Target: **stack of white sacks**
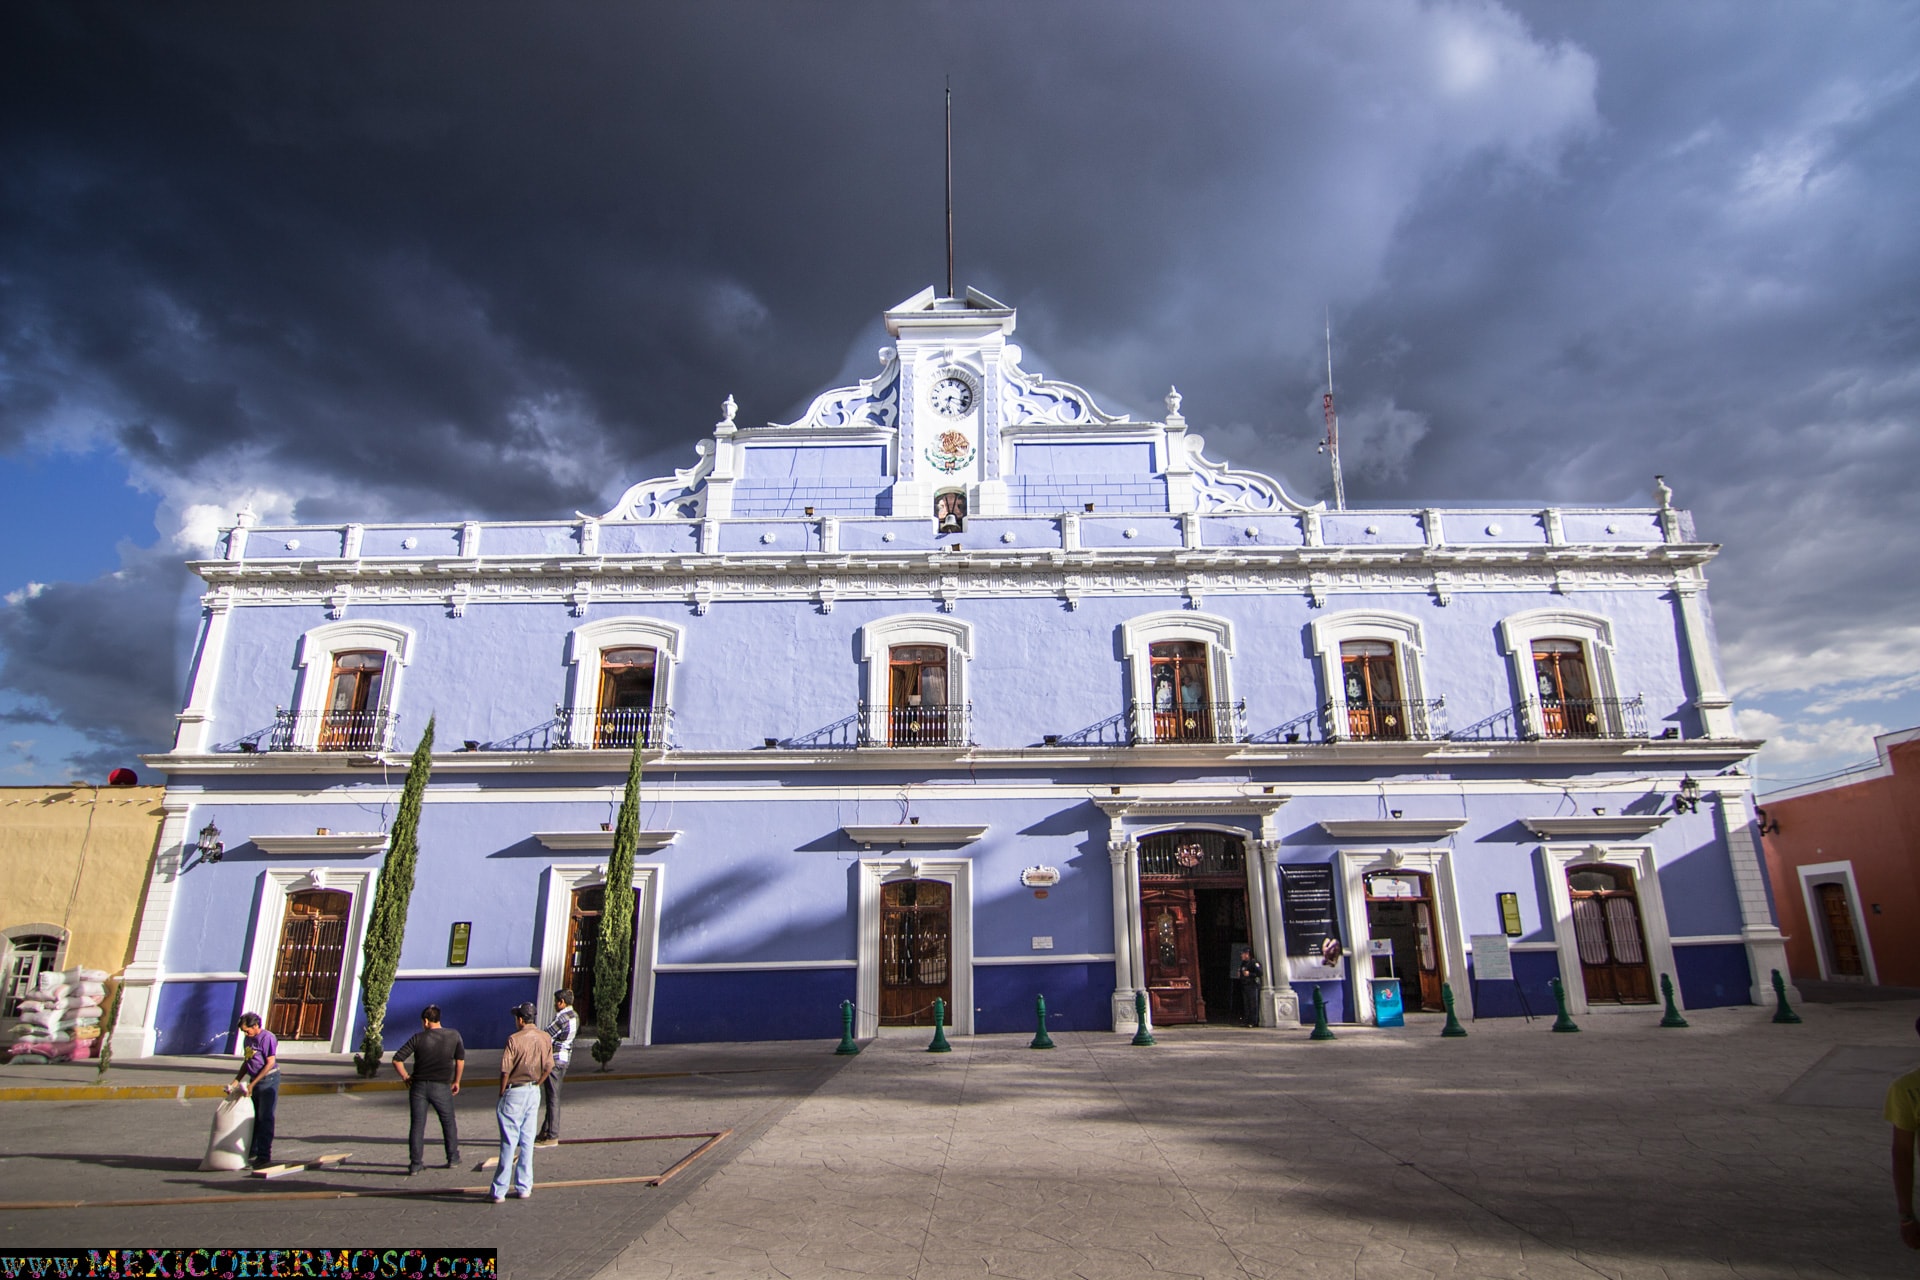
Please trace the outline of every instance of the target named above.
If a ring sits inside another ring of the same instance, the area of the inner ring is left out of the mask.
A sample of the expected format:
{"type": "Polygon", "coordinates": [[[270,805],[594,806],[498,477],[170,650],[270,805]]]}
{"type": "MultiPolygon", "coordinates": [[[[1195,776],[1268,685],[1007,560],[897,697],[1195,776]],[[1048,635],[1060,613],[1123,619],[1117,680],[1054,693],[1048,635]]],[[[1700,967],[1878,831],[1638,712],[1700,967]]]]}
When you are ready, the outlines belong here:
{"type": "Polygon", "coordinates": [[[43,973],[21,1002],[17,1017],[22,1029],[8,1052],[13,1055],[36,1054],[52,1059],[81,1059],[93,1056],[101,1030],[107,975],[106,971],[81,968],[43,973]]]}

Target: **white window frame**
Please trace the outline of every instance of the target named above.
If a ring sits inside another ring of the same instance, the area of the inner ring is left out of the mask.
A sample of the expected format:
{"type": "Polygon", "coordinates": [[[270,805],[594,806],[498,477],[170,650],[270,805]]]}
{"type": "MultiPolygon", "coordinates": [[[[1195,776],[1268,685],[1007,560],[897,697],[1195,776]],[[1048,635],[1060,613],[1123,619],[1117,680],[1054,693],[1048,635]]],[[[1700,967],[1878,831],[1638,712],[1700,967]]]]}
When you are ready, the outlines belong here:
{"type": "MultiPolygon", "coordinates": [[[[1525,730],[1532,738],[1545,736],[1533,653],[1536,640],[1566,640],[1581,644],[1595,698],[1615,707],[1619,696],[1615,675],[1612,621],[1602,615],[1570,609],[1545,608],[1511,615],[1499,623],[1500,644],[1517,691],[1525,730]]],[[[1614,712],[1607,728],[1618,737],[1624,728],[1614,712]]]]}
{"type": "MultiPolygon", "coordinates": [[[[1582,1014],[1595,1011],[1586,998],[1583,973],[1571,916],[1571,893],[1566,874],[1572,865],[1601,864],[1624,866],[1632,872],[1657,1007],[1660,998],[1659,976],[1672,975],[1676,1007],[1684,1009],[1679,976],[1674,965],[1674,950],[1654,851],[1651,845],[1583,846],[1545,844],[1539,847],[1539,861],[1551,904],[1561,979],[1571,1013],[1582,1014]]],[[[1605,1010],[1644,1011],[1649,1005],[1606,1005],[1605,1010]]]]}
{"type": "MultiPolygon", "coordinates": [[[[608,649],[647,647],[656,652],[653,711],[660,712],[672,707],[673,683],[681,661],[685,630],[680,624],[644,617],[631,616],[600,620],[580,626],[569,633],[565,653],[568,670],[565,706],[572,711],[576,723],[595,724],[599,708],[602,655],[608,649]]],[[[670,733],[670,720],[664,728],[670,733]]]]}
{"type": "MultiPolygon", "coordinates": [[[[67,929],[51,923],[30,923],[6,927],[0,931],[0,975],[10,975],[17,953],[16,944],[23,939],[35,937],[47,937],[55,939],[57,943],[52,962],[48,969],[40,972],[64,970],[71,937],[67,929]]],[[[4,998],[4,992],[0,992],[0,998],[4,998]]]]}
{"type": "Polygon", "coordinates": [[[397,707],[404,670],[410,662],[414,641],[412,628],[373,620],[351,620],[326,624],[303,633],[296,648],[295,666],[300,671],[296,709],[299,713],[293,744],[299,750],[318,750],[322,715],[327,708],[336,654],[352,651],[380,651],[386,655],[378,711],[386,716],[376,750],[384,750],[391,746],[393,731],[393,710],[397,707]]]}
{"type": "MultiPolygon", "coordinates": [[[[572,894],[577,890],[606,884],[606,863],[551,864],[542,874],[544,910],[541,922],[540,988],[535,1002],[541,1027],[547,1025],[554,1015],[553,992],[568,983],[567,933],[572,894]]],[[[652,1024],[658,956],[660,903],[665,874],[664,865],[636,863],[633,869],[633,886],[638,892],[629,983],[632,994],[629,1041],[641,1046],[652,1045],[652,1024]]],[[[581,1012],[582,1024],[591,1022],[592,1010],[581,1012]]]]}
{"type": "Polygon", "coordinates": [[[972,861],[960,858],[876,857],[860,859],[856,993],[856,1036],[867,1039],[879,1033],[879,965],[882,885],[900,879],[921,879],[945,882],[951,887],[950,953],[952,998],[949,1019],[955,1035],[974,1035],[972,861]]]}
{"type": "Polygon", "coordinates": [[[1841,982],[1863,982],[1870,985],[1878,985],[1877,971],[1862,909],[1862,903],[1850,860],[1803,865],[1795,867],[1822,980],[1841,982]],[[1865,973],[1862,979],[1835,975],[1823,915],[1816,907],[1813,890],[1817,885],[1841,884],[1845,890],[1865,973]]]}
{"type": "Polygon", "coordinates": [[[888,708],[890,650],[896,645],[937,645],[948,649],[948,706],[964,708],[970,700],[969,664],[973,656],[973,628],[970,622],[931,615],[915,614],[886,617],[860,627],[860,654],[864,667],[862,679],[863,700],[870,713],[888,708]]]}
{"type": "MultiPolygon", "coordinates": [[[[375,869],[369,868],[310,867],[297,869],[273,868],[262,872],[256,892],[254,916],[257,921],[247,963],[242,1008],[269,1020],[268,999],[272,991],[280,934],[284,925],[288,900],[293,893],[312,889],[347,892],[352,898],[332,1035],[328,1042],[282,1040],[284,1048],[317,1053],[345,1053],[355,1048],[353,1031],[365,934],[371,914],[375,869]]],[[[245,1038],[235,1029],[230,1051],[238,1053],[245,1038]]]]}
{"type": "MultiPolygon", "coordinates": [[[[1152,675],[1151,646],[1156,643],[1177,642],[1202,642],[1208,646],[1209,701],[1216,706],[1235,704],[1231,661],[1236,651],[1232,621],[1223,617],[1187,610],[1166,610],[1134,617],[1121,624],[1122,654],[1127,664],[1132,707],[1152,711],[1152,675]]],[[[1140,741],[1151,742],[1152,719],[1143,715],[1134,727],[1140,741]]],[[[1215,725],[1216,739],[1222,726],[1215,725]]]]}
{"type": "Polygon", "coordinates": [[[1424,702],[1424,635],[1422,623],[1409,615],[1383,610],[1346,610],[1319,618],[1310,623],[1310,636],[1330,710],[1324,728],[1330,740],[1345,740],[1352,735],[1346,700],[1341,648],[1349,641],[1371,641],[1389,644],[1394,647],[1400,698],[1407,704],[1424,702]]]}
{"type": "Polygon", "coordinates": [[[1364,880],[1370,873],[1400,871],[1426,874],[1432,887],[1434,925],[1438,950],[1445,956],[1446,972],[1442,978],[1454,991],[1456,1013],[1470,1020],[1473,1015],[1473,1000],[1452,850],[1443,848],[1418,849],[1345,849],[1338,851],[1345,910],[1355,1021],[1373,1026],[1377,1018],[1371,990],[1371,956],[1365,942],[1370,938],[1364,880]]]}

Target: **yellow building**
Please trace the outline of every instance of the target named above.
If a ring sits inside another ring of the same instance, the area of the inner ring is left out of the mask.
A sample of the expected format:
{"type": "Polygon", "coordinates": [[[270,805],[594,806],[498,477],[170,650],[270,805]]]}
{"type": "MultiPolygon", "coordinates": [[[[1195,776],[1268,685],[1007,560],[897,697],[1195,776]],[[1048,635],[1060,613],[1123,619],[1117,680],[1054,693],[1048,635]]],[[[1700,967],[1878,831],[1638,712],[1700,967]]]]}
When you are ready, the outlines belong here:
{"type": "Polygon", "coordinates": [[[124,968],[162,822],[164,786],[70,786],[0,787],[0,940],[4,941],[4,970],[0,970],[1,1016],[11,1020],[22,992],[46,969],[92,968],[116,975],[124,968]]]}

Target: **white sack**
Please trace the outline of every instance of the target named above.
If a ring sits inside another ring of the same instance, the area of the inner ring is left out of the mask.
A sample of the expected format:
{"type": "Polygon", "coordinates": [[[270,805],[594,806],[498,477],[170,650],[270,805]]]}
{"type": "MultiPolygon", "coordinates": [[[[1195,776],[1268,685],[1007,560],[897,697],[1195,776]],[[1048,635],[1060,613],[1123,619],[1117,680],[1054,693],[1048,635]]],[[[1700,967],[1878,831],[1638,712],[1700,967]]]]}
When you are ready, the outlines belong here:
{"type": "Polygon", "coordinates": [[[222,1101],[215,1111],[207,1154],[198,1168],[202,1171],[237,1171],[247,1168],[247,1154],[252,1135],[255,1111],[251,1097],[241,1094],[222,1101]]]}

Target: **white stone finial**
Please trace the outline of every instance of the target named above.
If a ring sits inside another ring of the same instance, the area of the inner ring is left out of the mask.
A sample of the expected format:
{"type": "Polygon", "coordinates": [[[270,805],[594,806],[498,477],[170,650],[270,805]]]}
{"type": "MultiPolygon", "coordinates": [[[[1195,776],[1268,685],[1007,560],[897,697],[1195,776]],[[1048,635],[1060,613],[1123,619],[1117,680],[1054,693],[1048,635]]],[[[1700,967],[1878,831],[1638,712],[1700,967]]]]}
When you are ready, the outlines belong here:
{"type": "Polygon", "coordinates": [[[1654,494],[1658,508],[1663,511],[1671,510],[1672,489],[1665,483],[1663,474],[1655,476],[1654,494]]]}
{"type": "Polygon", "coordinates": [[[1180,407],[1183,399],[1176,386],[1171,386],[1165,398],[1169,420],[1180,420],[1180,407]]]}
{"type": "Polygon", "coordinates": [[[241,527],[250,527],[257,521],[258,516],[249,500],[236,514],[236,522],[241,527]]]}
{"type": "Polygon", "coordinates": [[[736,427],[735,419],[738,411],[738,404],[730,393],[723,402],[723,418],[714,425],[717,432],[732,432],[736,427]]]}

